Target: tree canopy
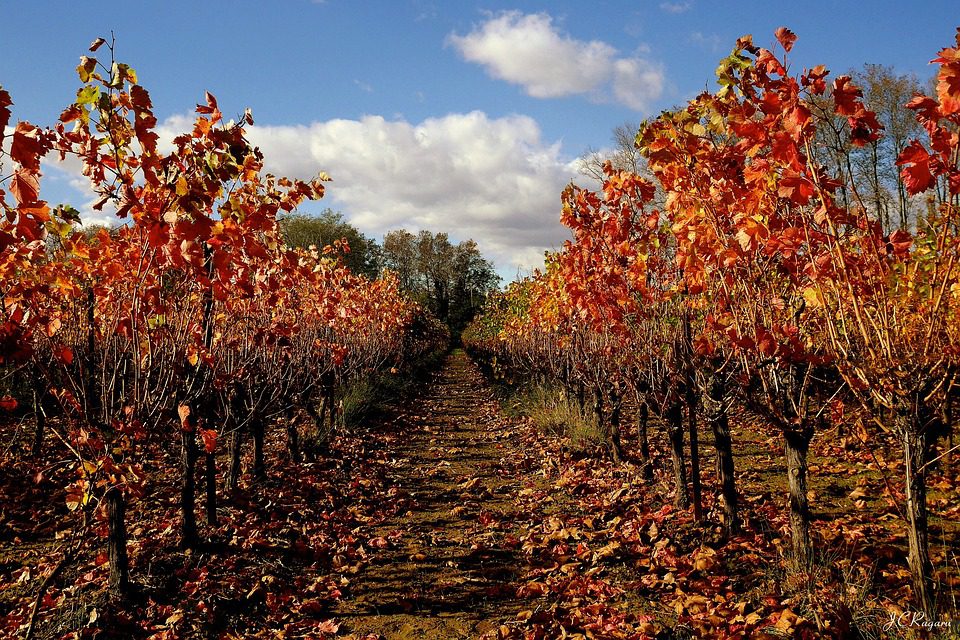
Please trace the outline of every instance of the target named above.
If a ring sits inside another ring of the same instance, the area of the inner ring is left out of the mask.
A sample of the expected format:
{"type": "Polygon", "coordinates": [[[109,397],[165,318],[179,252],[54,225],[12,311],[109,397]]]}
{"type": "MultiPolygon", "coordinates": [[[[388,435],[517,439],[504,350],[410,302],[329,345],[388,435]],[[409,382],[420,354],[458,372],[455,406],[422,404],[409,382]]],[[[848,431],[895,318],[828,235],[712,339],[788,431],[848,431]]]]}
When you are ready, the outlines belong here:
{"type": "Polygon", "coordinates": [[[292,213],[283,217],[280,222],[285,243],[292,248],[307,248],[312,245],[321,248],[340,240],[346,240],[349,250],[343,256],[344,263],[353,273],[376,278],[380,271],[380,248],[375,240],[366,236],[344,219],[343,214],[327,208],[318,215],[311,215],[300,213],[292,213]]]}
{"type": "Polygon", "coordinates": [[[417,235],[402,229],[385,234],[382,250],[383,266],[397,272],[402,288],[432,311],[438,318],[449,326],[453,334],[458,335],[483,305],[488,294],[496,290],[500,281],[491,262],[482,256],[475,241],[467,240],[453,246],[447,233],[422,230],[417,235]]]}

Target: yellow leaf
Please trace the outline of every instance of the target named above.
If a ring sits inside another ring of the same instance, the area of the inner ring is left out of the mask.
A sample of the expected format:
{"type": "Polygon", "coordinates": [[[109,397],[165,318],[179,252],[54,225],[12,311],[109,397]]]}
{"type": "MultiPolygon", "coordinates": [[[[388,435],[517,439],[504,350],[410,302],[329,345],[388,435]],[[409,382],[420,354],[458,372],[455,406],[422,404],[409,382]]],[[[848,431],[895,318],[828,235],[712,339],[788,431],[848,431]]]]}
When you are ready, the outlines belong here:
{"type": "Polygon", "coordinates": [[[819,291],[813,287],[806,287],[803,292],[803,298],[809,306],[816,308],[822,307],[824,303],[823,298],[819,291]]]}

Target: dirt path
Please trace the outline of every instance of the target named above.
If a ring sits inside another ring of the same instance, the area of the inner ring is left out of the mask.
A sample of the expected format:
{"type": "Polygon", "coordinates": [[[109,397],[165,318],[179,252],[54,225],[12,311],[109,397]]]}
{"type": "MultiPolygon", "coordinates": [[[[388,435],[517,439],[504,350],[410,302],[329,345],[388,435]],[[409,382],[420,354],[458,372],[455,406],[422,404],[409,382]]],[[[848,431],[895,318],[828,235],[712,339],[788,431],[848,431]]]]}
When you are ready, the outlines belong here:
{"type": "Polygon", "coordinates": [[[413,503],[412,509],[373,528],[374,534],[382,538],[382,548],[372,562],[351,578],[350,593],[335,612],[347,631],[362,637],[373,632],[389,639],[424,638],[476,638],[515,617],[524,604],[516,599],[511,583],[524,562],[517,556],[515,536],[510,545],[513,499],[518,480],[509,466],[511,450],[519,444],[511,433],[497,428],[503,420],[492,392],[478,370],[461,350],[450,354],[437,379],[397,417],[389,455],[391,467],[389,496],[409,496],[413,503]]]}

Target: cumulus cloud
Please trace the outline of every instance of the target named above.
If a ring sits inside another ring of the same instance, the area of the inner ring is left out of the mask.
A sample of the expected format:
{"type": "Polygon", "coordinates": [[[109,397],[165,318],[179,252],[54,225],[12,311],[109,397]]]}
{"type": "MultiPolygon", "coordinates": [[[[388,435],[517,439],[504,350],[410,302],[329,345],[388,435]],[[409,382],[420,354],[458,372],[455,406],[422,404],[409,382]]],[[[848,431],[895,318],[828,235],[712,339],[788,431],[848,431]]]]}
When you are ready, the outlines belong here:
{"type": "Polygon", "coordinates": [[[51,207],[60,204],[69,204],[78,210],[82,226],[115,226],[124,222],[115,215],[116,208],[109,204],[96,211],[92,206],[101,198],[94,190],[90,180],[82,175],[82,163],[76,156],[68,155],[63,161],[59,160],[56,153],[50,153],[42,162],[43,175],[41,182],[41,198],[48,201],[51,207]]]}
{"type": "MultiPolygon", "coordinates": [[[[492,118],[480,111],[429,118],[417,123],[371,115],[356,120],[336,119],[304,125],[249,127],[248,138],[264,152],[267,170],[275,174],[310,179],[322,170],[332,176],[325,198],[316,205],[342,211],[352,223],[369,236],[379,239],[392,229],[446,231],[456,240],[474,239],[506,279],[542,265],[544,250],[557,249],[570,234],[559,222],[560,192],[570,180],[578,177],[577,159],[563,158],[559,142],[544,141],[538,123],[523,115],[492,118]]],[[[80,161],[69,156],[65,162],[44,162],[45,185],[54,201],[72,202],[79,210],[85,224],[119,224],[111,204],[96,212],[91,205],[98,198],[80,172],[80,161]]],[[[193,116],[185,114],[168,118],[157,127],[162,151],[170,151],[174,137],[192,128],[193,116]]]]}
{"type": "Polygon", "coordinates": [[[613,100],[633,109],[641,110],[661,95],[664,82],[662,66],[637,56],[623,56],[610,44],[599,40],[588,41],[578,40],[557,30],[549,13],[523,14],[518,11],[508,11],[493,15],[466,35],[450,34],[447,42],[455,47],[464,59],[482,65],[492,77],[522,86],[529,96],[540,98],[552,98],[583,94],[596,101],[613,100]]]}
{"type": "MultiPolygon", "coordinates": [[[[559,247],[569,234],[559,223],[560,191],[577,173],[576,161],[563,159],[559,142],[544,142],[538,123],[522,114],[494,119],[479,111],[429,118],[417,123],[371,115],[357,120],[336,119],[304,125],[249,127],[249,139],[263,150],[268,172],[306,179],[323,170],[333,178],[320,205],[340,210],[365,234],[379,239],[387,231],[396,229],[444,231],[460,241],[472,237],[505,277],[542,265],[543,250],[559,247]]],[[[191,117],[179,116],[167,120],[160,126],[162,137],[168,140],[190,127],[191,117]]]]}

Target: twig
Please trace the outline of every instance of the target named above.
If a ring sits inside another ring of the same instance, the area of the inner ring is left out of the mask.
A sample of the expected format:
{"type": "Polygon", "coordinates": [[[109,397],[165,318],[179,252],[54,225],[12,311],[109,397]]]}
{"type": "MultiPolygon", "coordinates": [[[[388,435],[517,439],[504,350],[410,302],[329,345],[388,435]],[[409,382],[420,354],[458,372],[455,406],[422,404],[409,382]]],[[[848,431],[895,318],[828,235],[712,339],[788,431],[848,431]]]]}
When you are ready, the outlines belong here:
{"type": "Polygon", "coordinates": [[[66,562],[72,556],[72,551],[68,550],[64,554],[40,585],[39,590],[33,604],[24,640],[30,640],[32,635],[42,599],[50,584],[66,562]]]}

